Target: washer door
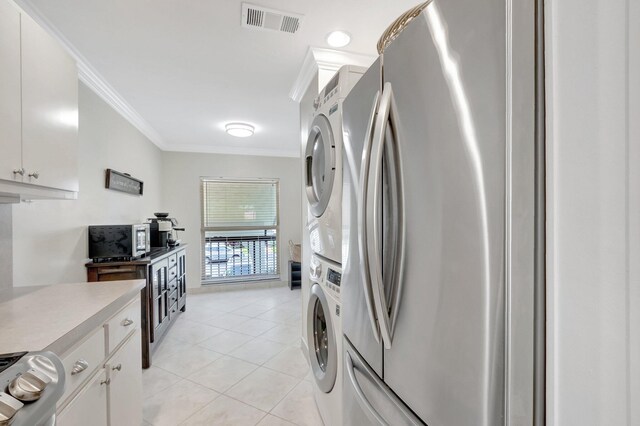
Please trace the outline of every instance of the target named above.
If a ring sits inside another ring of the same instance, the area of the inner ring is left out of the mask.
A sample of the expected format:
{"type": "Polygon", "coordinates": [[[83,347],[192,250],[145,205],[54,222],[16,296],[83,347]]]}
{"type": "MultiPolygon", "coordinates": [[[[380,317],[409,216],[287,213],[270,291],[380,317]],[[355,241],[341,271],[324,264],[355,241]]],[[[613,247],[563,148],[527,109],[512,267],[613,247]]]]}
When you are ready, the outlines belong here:
{"type": "Polygon", "coordinates": [[[335,168],[335,144],[333,135],[329,121],[324,114],[317,115],[312,123],[306,146],[305,159],[306,168],[305,173],[306,191],[311,211],[315,217],[320,217],[326,209],[330,199],[334,180],[335,168]]]}
{"type": "Polygon", "coordinates": [[[314,376],[320,390],[326,393],[330,392],[333,388],[336,380],[338,356],[337,351],[335,331],[332,322],[330,308],[325,295],[322,289],[318,283],[313,283],[310,292],[310,296],[307,315],[309,358],[314,376]]]}

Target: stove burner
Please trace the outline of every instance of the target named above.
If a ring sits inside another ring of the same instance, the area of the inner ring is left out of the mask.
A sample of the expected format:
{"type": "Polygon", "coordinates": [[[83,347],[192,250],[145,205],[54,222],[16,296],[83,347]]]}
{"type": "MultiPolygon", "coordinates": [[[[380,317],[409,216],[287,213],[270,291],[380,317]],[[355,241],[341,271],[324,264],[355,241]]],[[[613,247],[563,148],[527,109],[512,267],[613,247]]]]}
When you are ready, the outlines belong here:
{"type": "Polygon", "coordinates": [[[28,352],[17,352],[19,353],[0,354],[0,372],[1,372],[12,366],[14,364],[28,352]]]}

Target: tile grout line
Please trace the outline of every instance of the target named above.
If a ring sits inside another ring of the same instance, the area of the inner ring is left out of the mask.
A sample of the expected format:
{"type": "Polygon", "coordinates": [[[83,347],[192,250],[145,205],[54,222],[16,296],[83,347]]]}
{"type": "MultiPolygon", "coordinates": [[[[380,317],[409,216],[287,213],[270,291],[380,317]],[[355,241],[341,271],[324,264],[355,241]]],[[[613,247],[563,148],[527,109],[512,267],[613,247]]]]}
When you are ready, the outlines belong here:
{"type": "MultiPolygon", "coordinates": [[[[301,334],[301,317],[296,306],[300,305],[299,294],[291,296],[289,292],[284,293],[269,291],[269,297],[280,297],[286,293],[286,301],[270,307],[256,303],[262,300],[254,295],[250,296],[254,300],[240,305],[232,311],[212,313],[209,319],[202,319],[182,318],[186,325],[192,324],[214,328],[220,331],[201,340],[191,341],[180,340],[179,329],[173,328],[174,333],[168,334],[176,343],[187,347],[200,349],[215,353],[218,357],[195,371],[186,375],[179,374],[154,364],[153,366],[161,371],[176,377],[179,381],[187,381],[215,392],[216,396],[199,409],[189,415],[179,423],[183,424],[211,405],[222,395],[246,406],[264,413],[256,424],[270,416],[292,424],[299,424],[272,413],[275,408],[291,395],[294,390],[307,380],[308,370],[302,378],[265,365],[291,348],[300,349],[298,338],[284,343],[270,338],[265,335],[277,328],[284,336],[288,335],[286,328],[297,329],[291,334],[301,334]],[[227,394],[231,389],[262,368],[267,371],[287,377],[292,380],[293,386],[266,411],[249,403],[227,394]],[[225,358],[238,361],[251,365],[252,369],[242,376],[222,392],[199,383],[189,378],[198,372],[225,358]],[[231,353],[255,341],[262,342],[267,342],[281,347],[278,351],[260,363],[241,358],[231,353]],[[206,342],[226,332],[234,333],[251,339],[225,352],[220,352],[202,345],[206,342]],[[244,324],[249,323],[252,318],[257,323],[272,325],[255,335],[236,330],[244,324]],[[235,324],[222,326],[214,325],[209,321],[217,319],[222,322],[230,316],[247,318],[235,324]],[[272,318],[260,318],[264,315],[273,311],[284,317],[276,320],[272,318]],[[252,304],[261,312],[254,316],[246,315],[246,310],[251,308],[252,304]]],[[[198,303],[193,307],[206,313],[208,309],[205,297],[198,297],[198,303]]],[[[159,389],[155,394],[146,395],[145,400],[164,391],[159,389]]],[[[176,349],[176,353],[170,353],[167,358],[181,353],[181,349],[176,349]]],[[[233,297],[241,297],[239,293],[233,297]]],[[[216,301],[221,299],[211,298],[216,301]]],[[[169,389],[170,385],[163,390],[169,389]]]]}

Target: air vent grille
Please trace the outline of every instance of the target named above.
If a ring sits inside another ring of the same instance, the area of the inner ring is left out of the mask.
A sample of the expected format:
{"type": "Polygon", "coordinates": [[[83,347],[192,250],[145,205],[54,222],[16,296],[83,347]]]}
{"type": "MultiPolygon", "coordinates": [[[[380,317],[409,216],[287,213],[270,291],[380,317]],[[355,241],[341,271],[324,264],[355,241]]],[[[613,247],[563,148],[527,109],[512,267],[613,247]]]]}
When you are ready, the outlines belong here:
{"type": "Polygon", "coordinates": [[[284,16],[282,20],[280,31],[292,33],[295,33],[298,29],[300,24],[300,20],[298,18],[289,16],[284,16]]]}
{"type": "Polygon", "coordinates": [[[295,34],[300,28],[302,15],[270,9],[247,3],[242,3],[242,26],[256,29],[265,30],[295,34]]]}
{"type": "Polygon", "coordinates": [[[248,9],[248,12],[246,20],[246,24],[251,26],[262,27],[264,13],[261,11],[253,9],[248,9]]]}

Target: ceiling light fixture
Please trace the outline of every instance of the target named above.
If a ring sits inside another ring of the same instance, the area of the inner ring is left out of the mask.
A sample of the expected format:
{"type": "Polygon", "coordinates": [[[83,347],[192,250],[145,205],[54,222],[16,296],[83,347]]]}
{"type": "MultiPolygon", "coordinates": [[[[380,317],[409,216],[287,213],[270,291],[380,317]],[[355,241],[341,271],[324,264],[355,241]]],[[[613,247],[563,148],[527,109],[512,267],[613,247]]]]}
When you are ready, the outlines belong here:
{"type": "Polygon", "coordinates": [[[350,34],[344,31],[337,30],[328,34],[326,40],[328,44],[332,47],[336,47],[338,48],[343,47],[349,44],[351,40],[350,34]]]}
{"type": "Polygon", "coordinates": [[[249,137],[254,134],[255,126],[246,123],[236,122],[233,123],[229,123],[225,125],[225,129],[228,134],[232,136],[239,137],[249,137]]]}

